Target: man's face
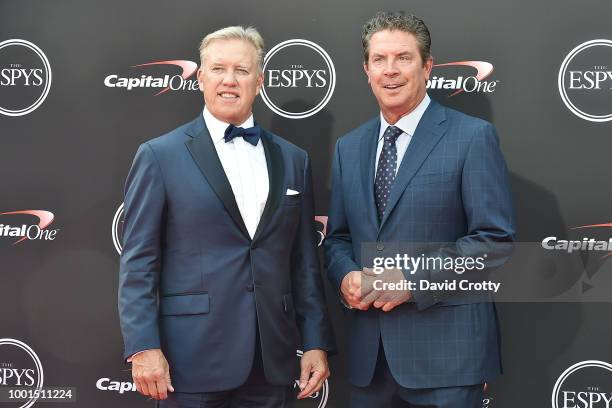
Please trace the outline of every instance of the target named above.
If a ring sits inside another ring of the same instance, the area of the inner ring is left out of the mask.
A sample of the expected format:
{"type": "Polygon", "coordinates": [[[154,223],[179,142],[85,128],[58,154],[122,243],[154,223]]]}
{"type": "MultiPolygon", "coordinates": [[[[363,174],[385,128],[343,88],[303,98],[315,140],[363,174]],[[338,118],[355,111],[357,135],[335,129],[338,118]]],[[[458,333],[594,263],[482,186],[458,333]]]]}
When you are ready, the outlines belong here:
{"type": "Polygon", "coordinates": [[[242,123],[250,116],[254,100],[263,82],[263,74],[258,73],[255,47],[248,42],[237,39],[229,40],[213,40],[207,48],[203,63],[197,74],[200,89],[203,93],[206,106],[213,116],[224,122],[238,125],[242,123]]]}
{"type": "Polygon", "coordinates": [[[374,33],[370,39],[368,60],[364,67],[369,82],[383,114],[387,118],[394,118],[395,121],[415,108],[425,95],[426,91],[426,82],[429,77],[433,62],[431,58],[423,63],[419,50],[416,37],[410,33],[398,30],[384,30],[374,33]]]}

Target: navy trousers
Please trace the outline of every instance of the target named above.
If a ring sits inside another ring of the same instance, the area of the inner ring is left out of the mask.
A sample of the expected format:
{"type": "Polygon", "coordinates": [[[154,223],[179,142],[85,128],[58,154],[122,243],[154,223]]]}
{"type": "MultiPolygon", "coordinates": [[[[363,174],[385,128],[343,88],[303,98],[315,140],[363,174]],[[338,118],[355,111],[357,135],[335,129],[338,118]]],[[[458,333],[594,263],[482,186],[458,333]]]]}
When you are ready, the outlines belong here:
{"type": "Polygon", "coordinates": [[[483,384],[453,387],[417,389],[404,388],[396,382],[391,373],[388,366],[381,339],[375,372],[371,383],[365,387],[352,386],[350,408],[483,408],[483,384]]]}

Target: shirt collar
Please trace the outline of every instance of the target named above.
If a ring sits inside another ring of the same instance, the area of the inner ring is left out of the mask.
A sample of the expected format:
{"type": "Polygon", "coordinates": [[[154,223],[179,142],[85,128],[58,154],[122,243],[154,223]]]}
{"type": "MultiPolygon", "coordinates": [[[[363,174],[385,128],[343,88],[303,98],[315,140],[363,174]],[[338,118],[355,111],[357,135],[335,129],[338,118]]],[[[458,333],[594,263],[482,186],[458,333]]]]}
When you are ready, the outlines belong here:
{"type": "MultiPolygon", "coordinates": [[[[427,93],[417,107],[409,113],[400,118],[394,125],[410,136],[413,136],[417,126],[420,120],[431,101],[427,93]]],[[[378,141],[382,139],[386,130],[389,125],[381,112],[380,117],[381,123],[378,141]]]]}
{"type": "MultiPolygon", "coordinates": [[[[225,132],[229,124],[218,119],[208,110],[205,105],[203,112],[203,116],[204,120],[214,144],[218,143],[224,140],[225,132]]],[[[243,123],[238,126],[244,128],[249,128],[254,126],[254,119],[252,113],[243,123]]]]}

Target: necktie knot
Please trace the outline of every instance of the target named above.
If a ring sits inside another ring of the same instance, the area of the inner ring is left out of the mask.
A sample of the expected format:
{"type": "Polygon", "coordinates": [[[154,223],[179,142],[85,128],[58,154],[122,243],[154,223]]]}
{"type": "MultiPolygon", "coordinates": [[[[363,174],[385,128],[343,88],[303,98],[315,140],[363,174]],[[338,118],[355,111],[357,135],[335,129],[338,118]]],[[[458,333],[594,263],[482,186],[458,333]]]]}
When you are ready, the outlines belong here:
{"type": "Polygon", "coordinates": [[[252,145],[256,146],[260,138],[260,129],[258,125],[248,128],[237,127],[232,124],[230,124],[225,131],[224,135],[224,139],[226,143],[232,140],[237,137],[243,137],[243,139],[252,145]]]}
{"type": "Polygon", "coordinates": [[[397,139],[403,132],[401,129],[395,126],[388,126],[383,136],[384,136],[385,142],[395,143],[397,139]]]}

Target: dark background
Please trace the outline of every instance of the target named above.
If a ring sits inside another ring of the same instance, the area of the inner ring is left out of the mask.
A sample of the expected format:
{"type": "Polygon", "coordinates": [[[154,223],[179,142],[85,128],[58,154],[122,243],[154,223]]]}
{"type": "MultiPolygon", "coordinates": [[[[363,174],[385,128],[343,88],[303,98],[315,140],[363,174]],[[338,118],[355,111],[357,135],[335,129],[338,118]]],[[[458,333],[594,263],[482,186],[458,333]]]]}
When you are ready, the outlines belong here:
{"type": "MultiPolygon", "coordinates": [[[[61,228],[54,242],[28,241],[13,247],[7,238],[0,240],[0,336],[22,340],[36,350],[45,370],[45,385],[77,387],[79,407],[152,406],[134,392],[122,394],[95,389],[98,378],[130,382],[131,376],[121,361],[122,347],[116,308],[118,256],[111,239],[111,220],[122,199],[123,184],[138,145],[193,119],[203,108],[201,92],[176,91],[153,97],[158,90],[106,88],[103,82],[106,75],[137,76],[156,71],[129,67],[140,63],[178,59],[199,62],[197,47],[203,35],[227,25],[252,24],[260,30],[268,48],[290,38],[308,39],[322,46],[332,58],[337,74],[336,92],[325,108],[314,116],[294,121],[276,115],[258,98],[253,112],[258,123],[309,151],[313,162],[317,215],[326,215],[332,151],[337,138],[379,112],[362,69],[360,33],[362,24],[378,10],[409,10],[425,20],[431,32],[434,63],[480,60],[492,63],[496,69],[488,80],[499,81],[493,94],[465,93],[448,98],[448,93],[429,93],[444,104],[495,123],[511,174],[521,241],[538,241],[554,234],[567,235],[569,227],[612,221],[609,160],[612,144],[610,123],[593,123],[578,118],[564,106],[557,88],[558,69],[569,50],[588,40],[611,37],[612,2],[592,0],[578,2],[518,0],[507,2],[472,0],[457,2],[427,1],[226,1],[14,1],[0,0],[0,41],[19,37],[40,46],[50,61],[54,79],[47,99],[36,111],[21,117],[0,116],[0,212],[39,208],[55,213],[53,228],[61,228]]],[[[488,387],[489,407],[548,407],[555,380],[569,365],[588,359],[612,361],[610,303],[559,303],[513,304],[498,304],[502,327],[505,374],[488,387]]],[[[347,407],[344,353],[333,358],[328,407],[347,407]]],[[[335,294],[328,285],[329,304],[341,349],[345,341],[341,313],[335,294]]]]}

